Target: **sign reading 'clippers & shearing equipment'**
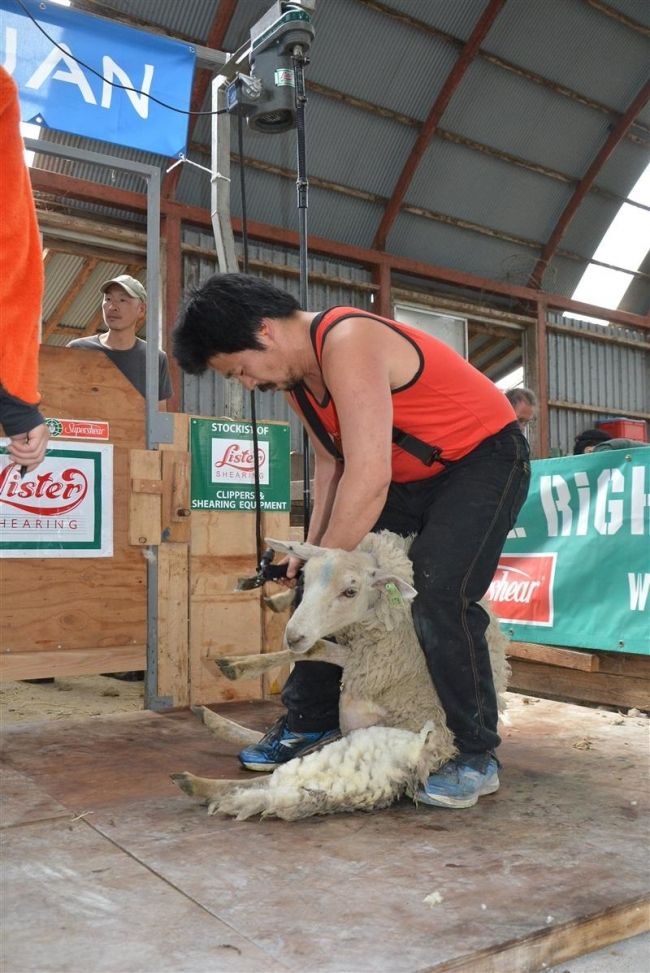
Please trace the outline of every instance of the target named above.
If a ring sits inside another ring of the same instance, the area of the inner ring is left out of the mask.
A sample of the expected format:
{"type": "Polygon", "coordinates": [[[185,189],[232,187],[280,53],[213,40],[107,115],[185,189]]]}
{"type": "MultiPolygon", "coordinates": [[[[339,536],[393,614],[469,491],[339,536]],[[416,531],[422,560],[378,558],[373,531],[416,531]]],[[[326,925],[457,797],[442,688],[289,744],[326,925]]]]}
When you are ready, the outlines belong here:
{"type": "MultiPolygon", "coordinates": [[[[215,420],[192,418],[190,422],[191,472],[191,510],[254,510],[256,506],[254,485],[255,481],[255,450],[251,422],[226,419],[215,420]]],[[[290,512],[290,429],[288,424],[257,421],[257,460],[262,510],[290,512]]]]}
{"type": "Polygon", "coordinates": [[[4,557],[34,558],[69,557],[111,557],[113,552],[113,482],[112,445],[77,443],[69,446],[62,443],[48,450],[43,462],[35,469],[21,478],[19,466],[11,461],[5,451],[0,457],[0,554],[4,557]]]}
{"type": "Polygon", "coordinates": [[[507,632],[520,641],[650,655],[650,539],[650,448],[642,446],[628,450],[612,450],[576,456],[534,461],[529,495],[509,536],[496,573],[486,596],[507,632]]]}

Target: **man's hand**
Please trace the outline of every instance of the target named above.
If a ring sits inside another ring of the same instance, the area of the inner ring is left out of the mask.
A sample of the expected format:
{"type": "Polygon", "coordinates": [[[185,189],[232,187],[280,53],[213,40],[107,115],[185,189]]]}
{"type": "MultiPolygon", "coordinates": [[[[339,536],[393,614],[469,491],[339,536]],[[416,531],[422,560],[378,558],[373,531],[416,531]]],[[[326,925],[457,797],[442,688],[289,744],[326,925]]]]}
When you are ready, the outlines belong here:
{"type": "Polygon", "coordinates": [[[49,429],[45,423],[41,423],[28,432],[19,434],[9,437],[8,453],[12,460],[22,467],[26,467],[26,472],[30,472],[38,466],[43,460],[49,438],[49,429]]]}
{"type": "Polygon", "coordinates": [[[304,563],[301,559],[287,555],[278,562],[278,566],[286,563],[288,565],[285,577],[275,580],[275,583],[288,588],[295,588],[297,581],[297,577],[304,563]]]}

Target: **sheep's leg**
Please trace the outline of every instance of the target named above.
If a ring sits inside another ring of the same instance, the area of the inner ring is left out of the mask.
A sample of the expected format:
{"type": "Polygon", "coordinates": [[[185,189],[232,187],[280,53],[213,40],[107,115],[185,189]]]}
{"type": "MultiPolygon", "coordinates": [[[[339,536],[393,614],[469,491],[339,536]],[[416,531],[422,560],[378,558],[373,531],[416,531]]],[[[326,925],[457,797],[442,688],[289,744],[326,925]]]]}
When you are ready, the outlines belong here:
{"type": "Polygon", "coordinates": [[[292,589],[263,598],[263,602],[269,609],[275,613],[281,613],[289,609],[292,605],[295,599],[295,590],[292,589]]]}
{"type": "Polygon", "coordinates": [[[267,671],[295,661],[295,654],[287,650],[257,655],[238,656],[217,658],[213,660],[223,675],[230,680],[237,680],[244,677],[255,677],[267,671]]]}
{"type": "Polygon", "coordinates": [[[188,772],[170,774],[171,780],[182,790],[191,797],[195,797],[206,803],[218,801],[235,789],[255,786],[259,787],[263,781],[258,777],[241,780],[223,780],[198,777],[188,772]]]}
{"type": "Polygon", "coordinates": [[[254,677],[279,666],[291,664],[297,661],[326,661],[343,666],[344,651],[342,647],[335,643],[322,639],[316,642],[305,654],[299,654],[286,650],[258,655],[235,656],[213,659],[224,676],[233,681],[243,677],[254,677]]]}
{"type": "Polygon", "coordinates": [[[192,712],[204,723],[211,733],[221,740],[234,743],[243,746],[253,745],[259,742],[263,736],[262,732],[252,730],[222,716],[203,706],[191,706],[192,712]]]}

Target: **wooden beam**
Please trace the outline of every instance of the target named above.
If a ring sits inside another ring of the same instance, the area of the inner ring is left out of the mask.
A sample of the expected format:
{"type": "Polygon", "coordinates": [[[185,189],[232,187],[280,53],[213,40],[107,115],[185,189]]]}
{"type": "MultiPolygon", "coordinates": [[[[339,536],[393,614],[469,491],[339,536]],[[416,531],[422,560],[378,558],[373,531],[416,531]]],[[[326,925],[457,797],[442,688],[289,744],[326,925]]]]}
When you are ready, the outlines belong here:
{"type": "Polygon", "coordinates": [[[550,400],[547,404],[551,407],[572,411],[590,413],[600,413],[604,415],[619,415],[625,417],[643,419],[650,421],[650,412],[625,409],[620,409],[609,406],[603,406],[570,402],[565,400],[550,400]]]}
{"type": "Polygon", "coordinates": [[[506,973],[510,971],[543,970],[647,931],[650,927],[650,896],[644,895],[591,915],[558,924],[504,944],[499,944],[452,961],[428,967],[426,973],[506,973]]]}
{"type": "Polygon", "coordinates": [[[505,3],[505,0],[490,0],[474,28],[459,57],[445,81],[426,119],[421,128],[415,143],[398,179],[381,221],[373,242],[373,247],[384,250],[388,235],[398,214],[406,192],[427,149],[440,120],[473,60],[477,55],[481,43],[489,31],[505,3]]]}
{"type": "MultiPolygon", "coordinates": [[[[541,299],[551,307],[567,310],[644,330],[650,330],[650,318],[619,310],[600,307],[571,299],[564,296],[481,277],[367,248],[356,247],[339,241],[310,235],[309,240],[310,250],[361,263],[372,268],[386,263],[394,271],[430,280],[436,280],[489,293],[500,294],[530,302],[535,306],[541,299]]],[[[60,192],[91,202],[106,201],[112,206],[146,212],[146,198],[143,194],[113,190],[111,199],[97,200],[97,191],[111,188],[57,174],[31,169],[33,187],[58,185],[60,192]]],[[[257,221],[248,221],[249,237],[299,248],[299,237],[297,232],[257,221]]],[[[163,214],[178,214],[186,223],[213,229],[208,209],[162,200],[161,205],[163,214]]],[[[233,218],[233,230],[241,233],[241,219],[233,218]]]]}
{"type": "MultiPolygon", "coordinates": [[[[135,255],[131,252],[107,247],[95,246],[84,242],[65,239],[56,236],[56,230],[52,231],[54,235],[50,237],[50,231],[45,227],[43,231],[45,240],[48,242],[50,255],[63,254],[86,257],[95,257],[100,261],[115,263],[131,261],[135,255]]],[[[140,269],[145,266],[144,259],[136,266],[140,269]]]]}
{"type": "Polygon", "coordinates": [[[644,710],[648,708],[650,682],[639,678],[599,671],[585,671],[529,661],[511,657],[512,676],[509,683],[509,689],[516,692],[523,692],[546,697],[568,699],[582,703],[587,702],[614,705],[626,709],[637,707],[644,710]]]}
{"type": "Polygon", "coordinates": [[[73,282],[69,285],[64,295],[58,303],[53,311],[49,316],[43,327],[43,335],[42,339],[44,343],[56,329],[65,314],[73,304],[89,278],[97,266],[98,261],[94,258],[89,258],[82,266],[80,270],[76,275],[73,282]]]}
{"type": "Polygon", "coordinates": [[[644,335],[640,340],[634,340],[625,338],[618,334],[604,334],[597,332],[578,330],[572,327],[565,325],[560,325],[547,320],[547,332],[566,334],[574,338],[578,337],[582,339],[600,342],[611,343],[621,346],[633,348],[637,350],[650,351],[650,343],[644,335]]]}
{"type": "Polygon", "coordinates": [[[576,188],[555,226],[530,277],[529,286],[539,288],[545,272],[580,205],[601,170],[650,98],[650,80],[648,80],[638,93],[613,129],[576,188]]]}
{"type": "Polygon", "coordinates": [[[564,668],[577,669],[590,672],[599,671],[600,661],[597,653],[575,650],[559,647],[515,641],[511,641],[506,648],[506,655],[509,657],[548,664],[564,668]]]}
{"type": "Polygon", "coordinates": [[[611,19],[615,20],[634,31],[646,37],[650,37],[650,28],[636,20],[624,14],[619,10],[611,7],[600,0],[584,0],[588,5],[611,19]]]}

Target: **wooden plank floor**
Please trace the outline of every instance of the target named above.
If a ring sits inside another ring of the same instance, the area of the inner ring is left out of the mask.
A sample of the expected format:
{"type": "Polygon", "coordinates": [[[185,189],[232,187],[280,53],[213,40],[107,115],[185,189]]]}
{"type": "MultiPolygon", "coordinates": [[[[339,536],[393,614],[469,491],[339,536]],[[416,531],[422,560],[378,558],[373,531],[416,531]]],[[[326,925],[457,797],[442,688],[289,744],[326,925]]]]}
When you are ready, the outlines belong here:
{"type": "MultiPolygon", "coordinates": [[[[70,722],[21,724],[5,730],[3,755],[4,973],[155,973],[213,970],[223,973],[419,973],[458,970],[502,973],[535,971],[648,928],[649,874],[647,811],[648,720],[560,703],[512,696],[510,724],[503,729],[501,790],[466,812],[417,807],[407,800],[383,812],[316,818],[291,824],[273,820],[238,822],[212,817],[173,787],[168,773],[185,769],[209,776],[247,776],[236,767],[235,748],[218,744],[190,713],[125,715],[70,722]]],[[[262,728],[276,716],[273,703],[217,706],[231,717],[262,728]]]]}

